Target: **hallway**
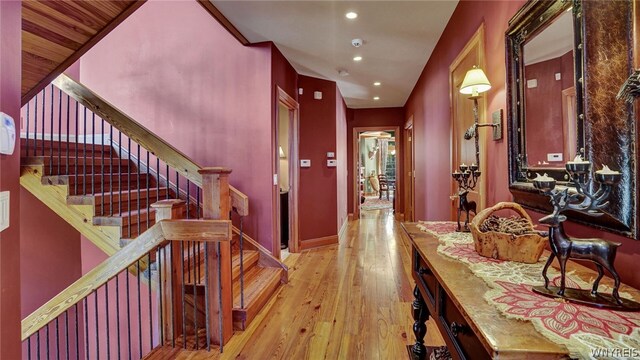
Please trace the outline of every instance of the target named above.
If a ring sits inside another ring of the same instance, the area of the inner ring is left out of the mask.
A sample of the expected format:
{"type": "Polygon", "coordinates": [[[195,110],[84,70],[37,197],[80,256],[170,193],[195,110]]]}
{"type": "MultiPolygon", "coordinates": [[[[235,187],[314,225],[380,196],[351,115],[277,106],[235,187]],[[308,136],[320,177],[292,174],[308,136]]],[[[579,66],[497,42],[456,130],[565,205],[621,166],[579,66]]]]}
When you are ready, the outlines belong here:
{"type": "MultiPolygon", "coordinates": [[[[413,283],[409,275],[410,267],[409,247],[400,234],[401,229],[389,210],[365,211],[361,220],[349,223],[346,235],[337,246],[326,247],[292,255],[287,261],[290,271],[290,282],[283,287],[277,297],[268,304],[263,312],[245,333],[234,337],[225,349],[223,358],[257,359],[256,354],[262,354],[259,359],[406,359],[405,344],[413,342],[411,307],[413,283]]],[[[442,343],[442,339],[436,333],[435,326],[429,326],[426,344],[442,343]]]]}

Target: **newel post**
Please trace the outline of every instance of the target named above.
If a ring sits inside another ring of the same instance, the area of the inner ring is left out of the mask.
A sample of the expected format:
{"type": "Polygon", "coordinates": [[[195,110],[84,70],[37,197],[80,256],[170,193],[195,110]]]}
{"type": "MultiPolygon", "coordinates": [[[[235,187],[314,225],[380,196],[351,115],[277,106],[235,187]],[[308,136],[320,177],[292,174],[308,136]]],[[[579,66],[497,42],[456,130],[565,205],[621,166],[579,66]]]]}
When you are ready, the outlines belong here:
{"type": "MultiPolygon", "coordinates": [[[[233,320],[232,316],[233,304],[231,242],[222,242],[218,244],[211,244],[206,254],[210,266],[209,271],[212,276],[208,276],[209,302],[211,313],[209,324],[211,339],[214,343],[226,343],[233,334],[233,320]],[[219,323],[221,317],[222,325],[220,330],[219,323]],[[220,269],[220,277],[218,277],[218,269],[220,269]]],[[[212,167],[198,170],[202,176],[203,204],[203,218],[211,220],[229,220],[231,207],[229,183],[229,175],[232,169],[219,167],[212,167]]]]}
{"type": "MultiPolygon", "coordinates": [[[[162,314],[162,326],[164,337],[161,343],[166,343],[182,335],[183,324],[182,313],[183,313],[181,296],[183,277],[180,268],[181,264],[180,260],[181,254],[180,246],[175,242],[171,242],[157,253],[159,283],[158,300],[158,304],[162,304],[158,311],[162,314]]],[[[167,199],[155,203],[150,206],[155,210],[155,222],[158,223],[163,220],[179,219],[183,219],[186,211],[186,203],[184,200],[172,199],[167,199]]]]}

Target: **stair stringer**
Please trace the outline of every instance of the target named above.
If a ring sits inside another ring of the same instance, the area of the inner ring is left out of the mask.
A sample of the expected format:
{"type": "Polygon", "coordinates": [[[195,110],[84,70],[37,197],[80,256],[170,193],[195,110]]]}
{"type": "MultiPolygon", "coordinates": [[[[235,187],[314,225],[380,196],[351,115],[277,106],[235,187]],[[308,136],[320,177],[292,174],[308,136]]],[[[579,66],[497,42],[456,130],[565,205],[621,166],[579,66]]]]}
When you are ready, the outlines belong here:
{"type": "Polygon", "coordinates": [[[120,227],[93,225],[94,209],[94,205],[71,205],[67,204],[67,196],[69,192],[68,185],[42,185],[43,165],[22,165],[21,169],[20,184],[38,199],[67,222],[109,256],[113,255],[121,248],[120,243],[121,231],[120,227]]]}

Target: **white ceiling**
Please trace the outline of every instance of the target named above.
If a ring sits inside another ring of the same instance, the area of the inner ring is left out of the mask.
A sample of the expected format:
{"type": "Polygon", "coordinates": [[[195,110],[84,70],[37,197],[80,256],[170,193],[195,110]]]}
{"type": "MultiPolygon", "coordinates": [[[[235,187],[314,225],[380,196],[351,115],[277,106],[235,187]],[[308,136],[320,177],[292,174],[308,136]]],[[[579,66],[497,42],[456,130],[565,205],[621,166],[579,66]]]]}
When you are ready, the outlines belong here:
{"type": "Polygon", "coordinates": [[[566,10],[562,15],[557,18],[547,27],[541,32],[537,34],[524,44],[524,57],[525,65],[529,65],[562,56],[573,49],[573,42],[574,38],[572,13],[566,10]]]}
{"type": "Polygon", "coordinates": [[[457,4],[457,0],[439,1],[424,0],[418,1],[226,1],[210,0],[250,42],[273,41],[299,74],[336,81],[349,108],[396,107],[404,105],[457,4]],[[358,48],[352,46],[350,41],[355,38],[364,39],[364,45],[358,48]],[[349,10],[358,13],[357,19],[349,20],[344,16],[349,10]],[[349,71],[349,76],[338,76],[340,68],[349,71]],[[360,63],[352,60],[357,54],[364,58],[360,63]],[[378,88],[372,84],[376,81],[383,83],[378,88]],[[379,96],[380,100],[374,101],[373,96],[379,96]]]}

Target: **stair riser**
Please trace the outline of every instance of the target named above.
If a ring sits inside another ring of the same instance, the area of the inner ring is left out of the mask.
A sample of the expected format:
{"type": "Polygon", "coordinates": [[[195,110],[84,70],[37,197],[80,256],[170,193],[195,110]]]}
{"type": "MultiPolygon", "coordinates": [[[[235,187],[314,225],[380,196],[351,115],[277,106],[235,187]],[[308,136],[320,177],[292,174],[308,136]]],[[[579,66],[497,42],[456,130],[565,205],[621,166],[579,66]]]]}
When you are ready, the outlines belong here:
{"type": "Polygon", "coordinates": [[[132,186],[137,189],[139,184],[141,189],[142,188],[152,187],[156,187],[155,180],[151,177],[147,177],[146,173],[141,175],[135,174],[128,176],[126,175],[110,176],[106,174],[104,176],[96,175],[89,175],[86,177],[81,175],[75,176],[46,176],[42,178],[42,183],[45,185],[68,185],[75,188],[77,183],[78,187],[82,187],[86,184],[87,188],[93,186],[100,192],[102,192],[103,187],[105,192],[110,192],[112,188],[115,189],[122,187],[132,186]]]}
{"type": "Polygon", "coordinates": [[[117,164],[113,165],[105,164],[103,167],[101,164],[87,165],[88,166],[80,165],[77,166],[73,165],[67,166],[63,164],[60,165],[60,169],[58,171],[58,166],[54,164],[53,166],[43,165],[44,176],[79,175],[85,175],[108,173],[120,173],[135,172],[136,170],[135,166],[121,165],[117,164]]]}
{"type": "Polygon", "coordinates": [[[138,229],[138,225],[139,224],[135,223],[130,226],[121,226],[121,238],[135,238],[147,230],[147,229],[155,224],[155,216],[152,216],[149,221],[148,227],[146,220],[141,221],[139,231],[138,229]]]}
{"type": "Polygon", "coordinates": [[[39,147],[34,153],[34,149],[30,149],[28,153],[21,150],[20,155],[22,157],[42,156],[46,157],[63,158],[67,159],[67,153],[69,158],[77,159],[92,158],[102,158],[104,153],[104,158],[118,158],[117,154],[111,150],[97,149],[93,150],[88,146],[86,150],[85,149],[71,150],[68,151],[65,149],[58,150],[57,148],[51,149],[47,148],[43,150],[39,147]]]}
{"type": "MultiPolygon", "coordinates": [[[[57,150],[59,146],[63,149],[68,149],[73,150],[77,148],[82,149],[84,146],[89,147],[95,147],[96,149],[100,148],[104,150],[112,149],[114,148],[107,144],[102,144],[98,143],[92,144],[89,138],[85,144],[84,139],[80,139],[77,141],[73,140],[68,142],[64,140],[58,140],[56,135],[54,135],[53,140],[43,140],[41,139],[35,140],[35,147],[38,149],[42,149],[43,145],[46,150],[52,147],[57,150]]],[[[27,138],[22,138],[20,144],[21,150],[25,150],[29,147],[29,151],[33,151],[34,147],[34,143],[33,134],[30,134],[30,138],[27,143],[27,138]]]]}
{"type": "Polygon", "coordinates": [[[126,199],[121,202],[117,202],[111,203],[107,197],[104,201],[104,204],[102,204],[100,199],[95,199],[96,202],[94,207],[95,211],[95,216],[109,215],[121,213],[128,212],[131,207],[132,211],[139,209],[145,209],[148,207],[150,208],[152,204],[159,200],[163,200],[166,198],[163,194],[159,198],[155,197],[149,197],[148,201],[146,197],[142,197],[139,202],[137,198],[133,198],[130,202],[126,199]]]}
{"type": "MultiPolygon", "coordinates": [[[[81,195],[102,194],[102,189],[99,183],[95,184],[92,190],[91,183],[87,183],[85,187],[83,183],[79,183],[76,188],[75,184],[69,186],[69,196],[81,195]]],[[[104,192],[116,192],[120,191],[125,192],[135,192],[139,189],[137,183],[133,182],[129,184],[123,182],[120,184],[116,183],[111,186],[110,187],[107,183],[104,187],[104,192]]],[[[141,183],[140,186],[144,188],[145,184],[141,183]]]]}

